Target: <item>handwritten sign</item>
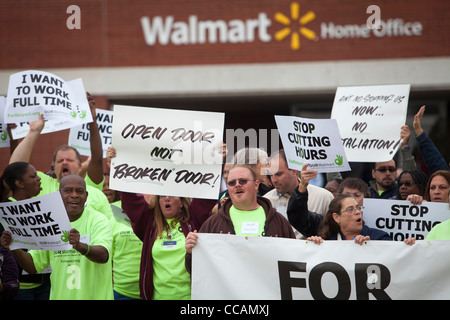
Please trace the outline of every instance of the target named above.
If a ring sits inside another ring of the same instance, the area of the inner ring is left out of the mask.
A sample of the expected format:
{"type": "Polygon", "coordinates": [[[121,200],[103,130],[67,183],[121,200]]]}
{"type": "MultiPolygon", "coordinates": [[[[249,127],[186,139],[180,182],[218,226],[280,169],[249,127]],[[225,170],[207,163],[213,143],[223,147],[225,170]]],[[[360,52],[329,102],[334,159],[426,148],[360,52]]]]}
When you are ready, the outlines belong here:
{"type": "Polygon", "coordinates": [[[11,250],[23,248],[25,249],[48,250],[62,250],[71,249],[72,247],[68,242],[68,236],[71,226],[62,200],[59,192],[54,192],[45,195],[21,201],[7,202],[0,203],[0,221],[5,228],[11,232],[12,240],[10,247],[11,250]]]}
{"type": "Polygon", "coordinates": [[[448,203],[427,202],[425,201],[420,205],[413,205],[410,201],[377,199],[364,199],[364,220],[367,225],[374,228],[385,231],[391,235],[392,239],[400,241],[409,238],[414,237],[419,240],[424,239],[431,229],[437,224],[450,219],[450,212],[448,203]]]}
{"type": "MultiPolygon", "coordinates": [[[[84,124],[70,128],[68,143],[71,146],[75,148],[79,151],[81,155],[87,156],[91,156],[90,143],[90,137],[89,124],[84,124]]],[[[96,120],[101,138],[102,142],[103,156],[105,159],[107,147],[111,145],[112,141],[112,132],[113,112],[112,110],[96,109],[96,120]]]]}
{"type": "Polygon", "coordinates": [[[115,105],[114,108],[113,133],[112,137],[117,156],[111,161],[110,183],[111,189],[140,193],[214,199],[218,198],[222,163],[222,142],[224,118],[224,113],[205,112],[124,106],[115,105]]]}
{"type": "Polygon", "coordinates": [[[343,143],[349,161],[364,162],[376,162],[387,161],[393,158],[400,145],[400,132],[401,126],[405,124],[410,87],[410,85],[391,85],[387,86],[347,87],[341,87],[337,88],[332,110],[331,118],[337,120],[343,143]]]}
{"type": "Polygon", "coordinates": [[[275,116],[276,121],[288,162],[288,167],[292,169],[301,170],[304,163],[309,163],[311,168],[321,172],[338,172],[350,170],[342,144],[336,120],[332,119],[310,119],[291,116],[275,116]]]}
{"type": "Polygon", "coordinates": [[[24,137],[29,130],[28,122],[38,120],[39,114],[43,113],[46,124],[42,132],[45,133],[63,130],[84,123],[92,122],[92,117],[83,84],[81,78],[66,82],[56,75],[41,71],[29,70],[10,75],[10,78],[4,116],[6,123],[14,123],[18,124],[17,128],[12,131],[13,138],[18,139],[24,137]]]}

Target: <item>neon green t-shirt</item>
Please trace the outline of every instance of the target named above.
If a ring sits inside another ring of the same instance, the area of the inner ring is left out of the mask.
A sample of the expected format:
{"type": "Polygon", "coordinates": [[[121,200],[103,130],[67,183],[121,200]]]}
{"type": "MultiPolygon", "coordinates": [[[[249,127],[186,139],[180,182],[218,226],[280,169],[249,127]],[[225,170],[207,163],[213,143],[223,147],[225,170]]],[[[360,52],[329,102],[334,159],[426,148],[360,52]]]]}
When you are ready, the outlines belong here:
{"type": "Polygon", "coordinates": [[[265,226],[266,216],[264,210],[260,205],[256,210],[250,211],[242,211],[237,209],[232,205],[230,208],[230,217],[233,223],[236,235],[255,236],[261,236],[265,226]]]}
{"type": "Polygon", "coordinates": [[[427,240],[450,240],[450,219],[449,219],[434,226],[430,231],[425,238],[427,240]]]}
{"type": "Polygon", "coordinates": [[[134,233],[129,219],[121,208],[121,201],[118,201],[111,204],[113,213],[113,219],[110,220],[111,222],[113,234],[113,254],[112,258],[113,268],[113,274],[114,290],[119,293],[125,296],[135,298],[140,298],[139,281],[141,255],[142,251],[142,242],[134,233]]]}
{"type": "MultiPolygon", "coordinates": [[[[152,248],[153,265],[154,271],[153,277],[154,291],[153,300],[189,300],[191,297],[191,287],[190,276],[185,267],[185,237],[182,231],[179,222],[169,233],[164,230],[162,237],[157,237],[152,248]]],[[[173,219],[165,220],[170,224],[173,219]]]]}
{"type": "Polygon", "coordinates": [[[50,264],[52,268],[52,273],[50,277],[51,285],[50,300],[112,300],[113,296],[111,259],[112,253],[112,243],[113,239],[111,225],[104,215],[86,207],[81,217],[75,221],[71,222],[71,226],[80,232],[80,241],[91,246],[101,245],[107,249],[109,254],[108,262],[104,263],[97,263],[93,262],[74,249],[59,251],[29,250],[33,260],[37,272],[41,272],[50,264]]]}
{"type": "MultiPolygon", "coordinates": [[[[88,197],[86,202],[86,206],[94,209],[94,210],[104,214],[108,219],[112,219],[112,210],[108,200],[104,193],[100,190],[96,186],[89,178],[85,178],[86,184],[86,189],[88,193],[88,197]]],[[[59,184],[58,180],[42,172],[38,171],[37,174],[41,179],[41,185],[42,189],[38,196],[44,195],[52,192],[59,191],[59,184]]]]}

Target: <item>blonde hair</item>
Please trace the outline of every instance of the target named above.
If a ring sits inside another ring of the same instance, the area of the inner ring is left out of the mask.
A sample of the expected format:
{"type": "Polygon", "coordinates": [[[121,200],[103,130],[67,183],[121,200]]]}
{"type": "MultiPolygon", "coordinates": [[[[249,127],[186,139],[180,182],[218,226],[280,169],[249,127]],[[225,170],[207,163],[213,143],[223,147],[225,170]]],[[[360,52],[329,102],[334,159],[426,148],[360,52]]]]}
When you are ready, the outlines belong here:
{"type": "Polygon", "coordinates": [[[168,232],[175,227],[175,225],[179,222],[180,224],[184,223],[188,223],[190,220],[190,214],[189,207],[191,200],[190,198],[179,197],[182,205],[179,212],[172,221],[170,225],[167,222],[163,215],[159,201],[161,196],[153,196],[150,200],[150,209],[153,210],[154,216],[154,223],[156,227],[156,231],[157,237],[162,237],[164,231],[168,232]]]}

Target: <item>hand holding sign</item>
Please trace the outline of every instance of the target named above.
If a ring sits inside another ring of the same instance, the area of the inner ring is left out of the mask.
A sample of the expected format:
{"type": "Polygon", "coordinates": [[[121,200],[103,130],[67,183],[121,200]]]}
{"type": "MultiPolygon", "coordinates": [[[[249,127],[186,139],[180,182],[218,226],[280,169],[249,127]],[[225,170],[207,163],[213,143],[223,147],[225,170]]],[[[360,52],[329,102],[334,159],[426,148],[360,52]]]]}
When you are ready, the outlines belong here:
{"type": "Polygon", "coordinates": [[[24,137],[28,131],[26,123],[37,119],[40,114],[44,114],[47,123],[42,133],[57,131],[66,129],[79,124],[92,122],[92,117],[83,84],[81,79],[77,79],[67,82],[55,75],[47,72],[32,70],[11,74],[10,78],[5,110],[5,123],[18,123],[18,127],[11,131],[15,140],[24,137]]]}

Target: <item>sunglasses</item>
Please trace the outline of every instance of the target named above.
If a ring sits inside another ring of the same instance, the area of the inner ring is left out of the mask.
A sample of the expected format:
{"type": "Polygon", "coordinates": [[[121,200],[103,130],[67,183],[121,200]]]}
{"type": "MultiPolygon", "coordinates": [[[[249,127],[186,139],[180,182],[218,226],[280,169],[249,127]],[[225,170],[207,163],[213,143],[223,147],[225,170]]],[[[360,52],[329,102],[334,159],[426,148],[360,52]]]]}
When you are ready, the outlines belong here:
{"type": "Polygon", "coordinates": [[[239,184],[239,185],[243,186],[243,185],[247,184],[248,181],[253,181],[255,180],[243,179],[240,179],[236,180],[231,180],[227,182],[227,185],[231,187],[237,186],[236,185],[237,181],[239,184]]]}
{"type": "Polygon", "coordinates": [[[413,181],[407,181],[405,182],[398,182],[399,187],[403,186],[404,185],[408,187],[410,187],[415,184],[413,181]]]}
{"type": "Polygon", "coordinates": [[[396,171],[396,168],[394,167],[381,167],[373,169],[380,172],[386,172],[388,171],[392,173],[396,171]]]}

